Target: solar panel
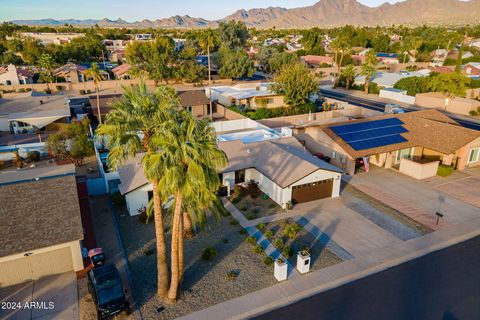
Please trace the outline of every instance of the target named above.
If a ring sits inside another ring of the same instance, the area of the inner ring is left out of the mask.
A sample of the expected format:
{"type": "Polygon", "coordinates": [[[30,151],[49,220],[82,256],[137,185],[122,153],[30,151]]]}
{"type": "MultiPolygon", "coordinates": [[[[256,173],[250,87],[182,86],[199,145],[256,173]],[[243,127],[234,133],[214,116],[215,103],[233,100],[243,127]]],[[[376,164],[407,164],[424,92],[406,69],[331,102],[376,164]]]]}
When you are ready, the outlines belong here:
{"type": "Polygon", "coordinates": [[[403,122],[397,118],[389,118],[380,120],[351,124],[329,127],[354,149],[358,151],[378,147],[409,141],[399,134],[408,132],[408,130],[403,127],[403,122]]]}
{"type": "Polygon", "coordinates": [[[371,139],[355,141],[356,142],[350,142],[349,144],[353,149],[357,151],[383,146],[395,144],[404,142],[409,141],[406,139],[398,134],[394,135],[387,136],[371,139]]]}
{"type": "Polygon", "coordinates": [[[397,118],[390,118],[386,119],[379,120],[366,122],[351,124],[342,125],[338,126],[329,127],[338,135],[373,129],[376,129],[384,127],[394,126],[398,126],[403,124],[403,122],[397,118]]]}

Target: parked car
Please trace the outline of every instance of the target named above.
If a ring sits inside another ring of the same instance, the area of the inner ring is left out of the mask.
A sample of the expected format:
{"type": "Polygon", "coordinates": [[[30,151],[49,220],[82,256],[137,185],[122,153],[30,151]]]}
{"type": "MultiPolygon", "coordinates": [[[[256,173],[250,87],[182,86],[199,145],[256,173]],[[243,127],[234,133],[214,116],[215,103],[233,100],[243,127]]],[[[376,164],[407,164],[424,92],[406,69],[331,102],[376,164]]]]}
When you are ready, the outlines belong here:
{"type": "Polygon", "coordinates": [[[130,313],[130,307],[129,303],[126,299],[120,276],[116,266],[112,264],[108,264],[106,265],[97,267],[88,271],[88,289],[90,294],[91,294],[97,310],[97,319],[107,319],[116,315],[124,311],[128,316],[130,313]]]}
{"type": "Polygon", "coordinates": [[[384,113],[387,114],[401,114],[405,113],[404,109],[399,105],[397,104],[386,104],[385,107],[384,113]]]}

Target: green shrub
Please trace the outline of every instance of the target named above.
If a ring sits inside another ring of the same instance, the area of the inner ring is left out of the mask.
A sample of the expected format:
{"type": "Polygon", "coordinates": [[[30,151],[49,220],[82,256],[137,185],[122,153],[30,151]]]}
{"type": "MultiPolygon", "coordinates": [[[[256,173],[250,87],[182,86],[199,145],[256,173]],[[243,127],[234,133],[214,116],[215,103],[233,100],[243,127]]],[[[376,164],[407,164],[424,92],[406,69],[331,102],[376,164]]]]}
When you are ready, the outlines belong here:
{"type": "Polygon", "coordinates": [[[261,246],[257,244],[258,245],[255,245],[253,250],[254,250],[255,253],[259,254],[263,252],[265,250],[261,247],[263,246],[261,246]]]}
{"type": "Polygon", "coordinates": [[[293,248],[289,247],[291,246],[288,246],[284,247],[282,251],[282,255],[286,258],[290,258],[289,257],[293,256],[294,252],[293,248]]]}
{"type": "Polygon", "coordinates": [[[245,206],[243,206],[239,209],[243,212],[247,211],[248,208],[245,206]]]}
{"type": "Polygon", "coordinates": [[[232,270],[233,271],[229,271],[226,276],[226,279],[230,281],[234,281],[238,276],[238,273],[237,272],[232,270]]]}
{"type": "Polygon", "coordinates": [[[212,261],[213,259],[218,253],[216,249],[212,247],[208,247],[204,249],[201,256],[203,260],[208,261],[212,261]]]}
{"type": "Polygon", "coordinates": [[[256,240],[253,236],[249,236],[246,238],[246,242],[252,245],[255,245],[256,244],[256,240]]]}
{"type": "Polygon", "coordinates": [[[479,114],[476,110],[472,110],[468,112],[470,113],[469,114],[472,116],[478,116],[479,114]]]}
{"type": "Polygon", "coordinates": [[[274,260],[272,257],[268,256],[264,259],[264,264],[268,266],[273,264],[274,260]]]}
{"type": "Polygon", "coordinates": [[[254,209],[253,208],[252,213],[258,214],[259,213],[259,209],[254,209]]]}
{"type": "Polygon", "coordinates": [[[38,151],[29,151],[27,154],[27,159],[32,162],[38,162],[40,159],[40,152],[38,151]]]}
{"type": "Polygon", "coordinates": [[[268,207],[271,209],[275,208],[276,206],[276,204],[275,203],[271,203],[268,207]]]}
{"type": "Polygon", "coordinates": [[[253,213],[249,213],[247,216],[248,221],[249,220],[253,220],[256,219],[256,214],[252,212],[253,213]]]}
{"type": "Polygon", "coordinates": [[[273,232],[271,230],[267,230],[264,234],[265,237],[269,239],[273,237],[273,232]]]}
{"type": "Polygon", "coordinates": [[[238,221],[233,218],[232,219],[230,222],[231,225],[237,225],[240,223],[238,221]]]}
{"type": "Polygon", "coordinates": [[[291,239],[295,239],[298,233],[302,228],[298,223],[292,223],[294,224],[290,224],[286,225],[283,231],[283,234],[289,238],[291,239]]]}
{"type": "Polygon", "coordinates": [[[256,227],[261,231],[263,231],[261,232],[265,231],[266,227],[265,223],[259,223],[256,227]]]}
{"type": "Polygon", "coordinates": [[[118,208],[125,206],[126,203],[125,198],[125,197],[121,195],[119,191],[117,191],[111,194],[112,201],[116,207],[120,207],[118,208]]]}
{"type": "Polygon", "coordinates": [[[279,238],[274,241],[274,245],[277,249],[282,250],[284,247],[284,241],[283,243],[282,239],[279,238]]]}
{"type": "Polygon", "coordinates": [[[440,164],[437,171],[437,175],[441,176],[442,177],[446,177],[450,176],[453,172],[454,168],[452,166],[448,166],[446,165],[440,164]]]}
{"type": "Polygon", "coordinates": [[[58,85],[56,87],[57,91],[62,91],[66,88],[64,86],[58,85]]]}
{"type": "Polygon", "coordinates": [[[234,198],[230,201],[234,204],[238,203],[241,199],[238,197],[236,197],[234,198]]]}
{"type": "Polygon", "coordinates": [[[43,91],[47,94],[51,94],[51,89],[46,89],[43,91]]]}
{"type": "Polygon", "coordinates": [[[246,230],[242,228],[242,229],[239,230],[239,234],[243,235],[247,234],[247,231],[246,230]]]}

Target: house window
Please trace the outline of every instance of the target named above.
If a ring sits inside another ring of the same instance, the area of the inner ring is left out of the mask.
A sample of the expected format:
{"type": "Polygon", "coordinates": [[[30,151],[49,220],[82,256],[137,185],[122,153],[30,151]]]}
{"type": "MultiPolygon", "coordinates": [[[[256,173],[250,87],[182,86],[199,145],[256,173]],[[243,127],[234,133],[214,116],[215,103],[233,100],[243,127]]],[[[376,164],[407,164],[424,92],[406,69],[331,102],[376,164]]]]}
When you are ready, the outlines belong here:
{"type": "Polygon", "coordinates": [[[397,156],[396,160],[399,161],[402,159],[411,159],[413,154],[413,148],[411,148],[407,149],[400,150],[397,152],[397,156]]]}
{"type": "Polygon", "coordinates": [[[479,161],[480,155],[480,148],[474,148],[476,149],[471,149],[469,155],[468,159],[468,163],[473,163],[479,161]]]}

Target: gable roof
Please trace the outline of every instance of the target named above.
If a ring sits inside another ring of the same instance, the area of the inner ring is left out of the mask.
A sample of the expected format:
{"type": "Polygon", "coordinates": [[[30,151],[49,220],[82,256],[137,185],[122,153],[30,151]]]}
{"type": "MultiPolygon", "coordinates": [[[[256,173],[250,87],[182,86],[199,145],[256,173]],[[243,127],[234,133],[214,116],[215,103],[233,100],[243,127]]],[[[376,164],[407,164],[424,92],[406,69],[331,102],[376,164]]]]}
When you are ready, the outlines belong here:
{"type": "Polygon", "coordinates": [[[219,148],[225,152],[229,161],[228,165],[220,171],[225,172],[229,172],[251,168],[254,168],[268,178],[283,188],[287,187],[308,175],[320,169],[335,172],[342,172],[340,169],[323,161],[304,151],[302,145],[293,137],[288,137],[277,139],[245,144],[240,140],[222,142],[218,143],[219,148]]]}
{"type": "Polygon", "coordinates": [[[68,63],[64,65],[57,68],[53,70],[52,74],[55,76],[61,75],[62,74],[66,74],[73,71],[84,72],[88,69],[87,68],[82,66],[71,63],[68,63]]]}
{"type": "Polygon", "coordinates": [[[131,65],[130,65],[126,63],[119,65],[111,70],[113,74],[118,75],[118,76],[122,75],[126,73],[131,69],[131,65]]]}
{"type": "Polygon", "coordinates": [[[401,134],[408,141],[394,144],[362,150],[355,150],[331,129],[332,126],[323,126],[321,129],[333,140],[339,145],[353,158],[357,158],[414,147],[422,147],[446,154],[451,154],[480,136],[480,131],[473,130],[463,127],[456,122],[435,109],[410,112],[404,114],[388,115],[371,118],[363,120],[351,121],[343,124],[366,122],[389,118],[397,118],[403,122],[403,127],[409,131],[401,134]]]}
{"type": "MultiPolygon", "coordinates": [[[[27,252],[32,250],[83,239],[83,231],[78,197],[73,165],[61,166],[54,166],[50,167],[53,171],[49,172],[47,168],[24,169],[20,181],[10,178],[0,183],[0,216],[3,220],[0,224],[0,234],[5,236],[0,237],[0,257],[27,252]]],[[[20,173],[16,171],[12,173],[20,173]]]]}
{"type": "Polygon", "coordinates": [[[205,105],[209,104],[209,100],[206,95],[204,90],[190,90],[186,91],[181,91],[177,92],[180,102],[180,104],[184,107],[190,106],[205,105]]]}

